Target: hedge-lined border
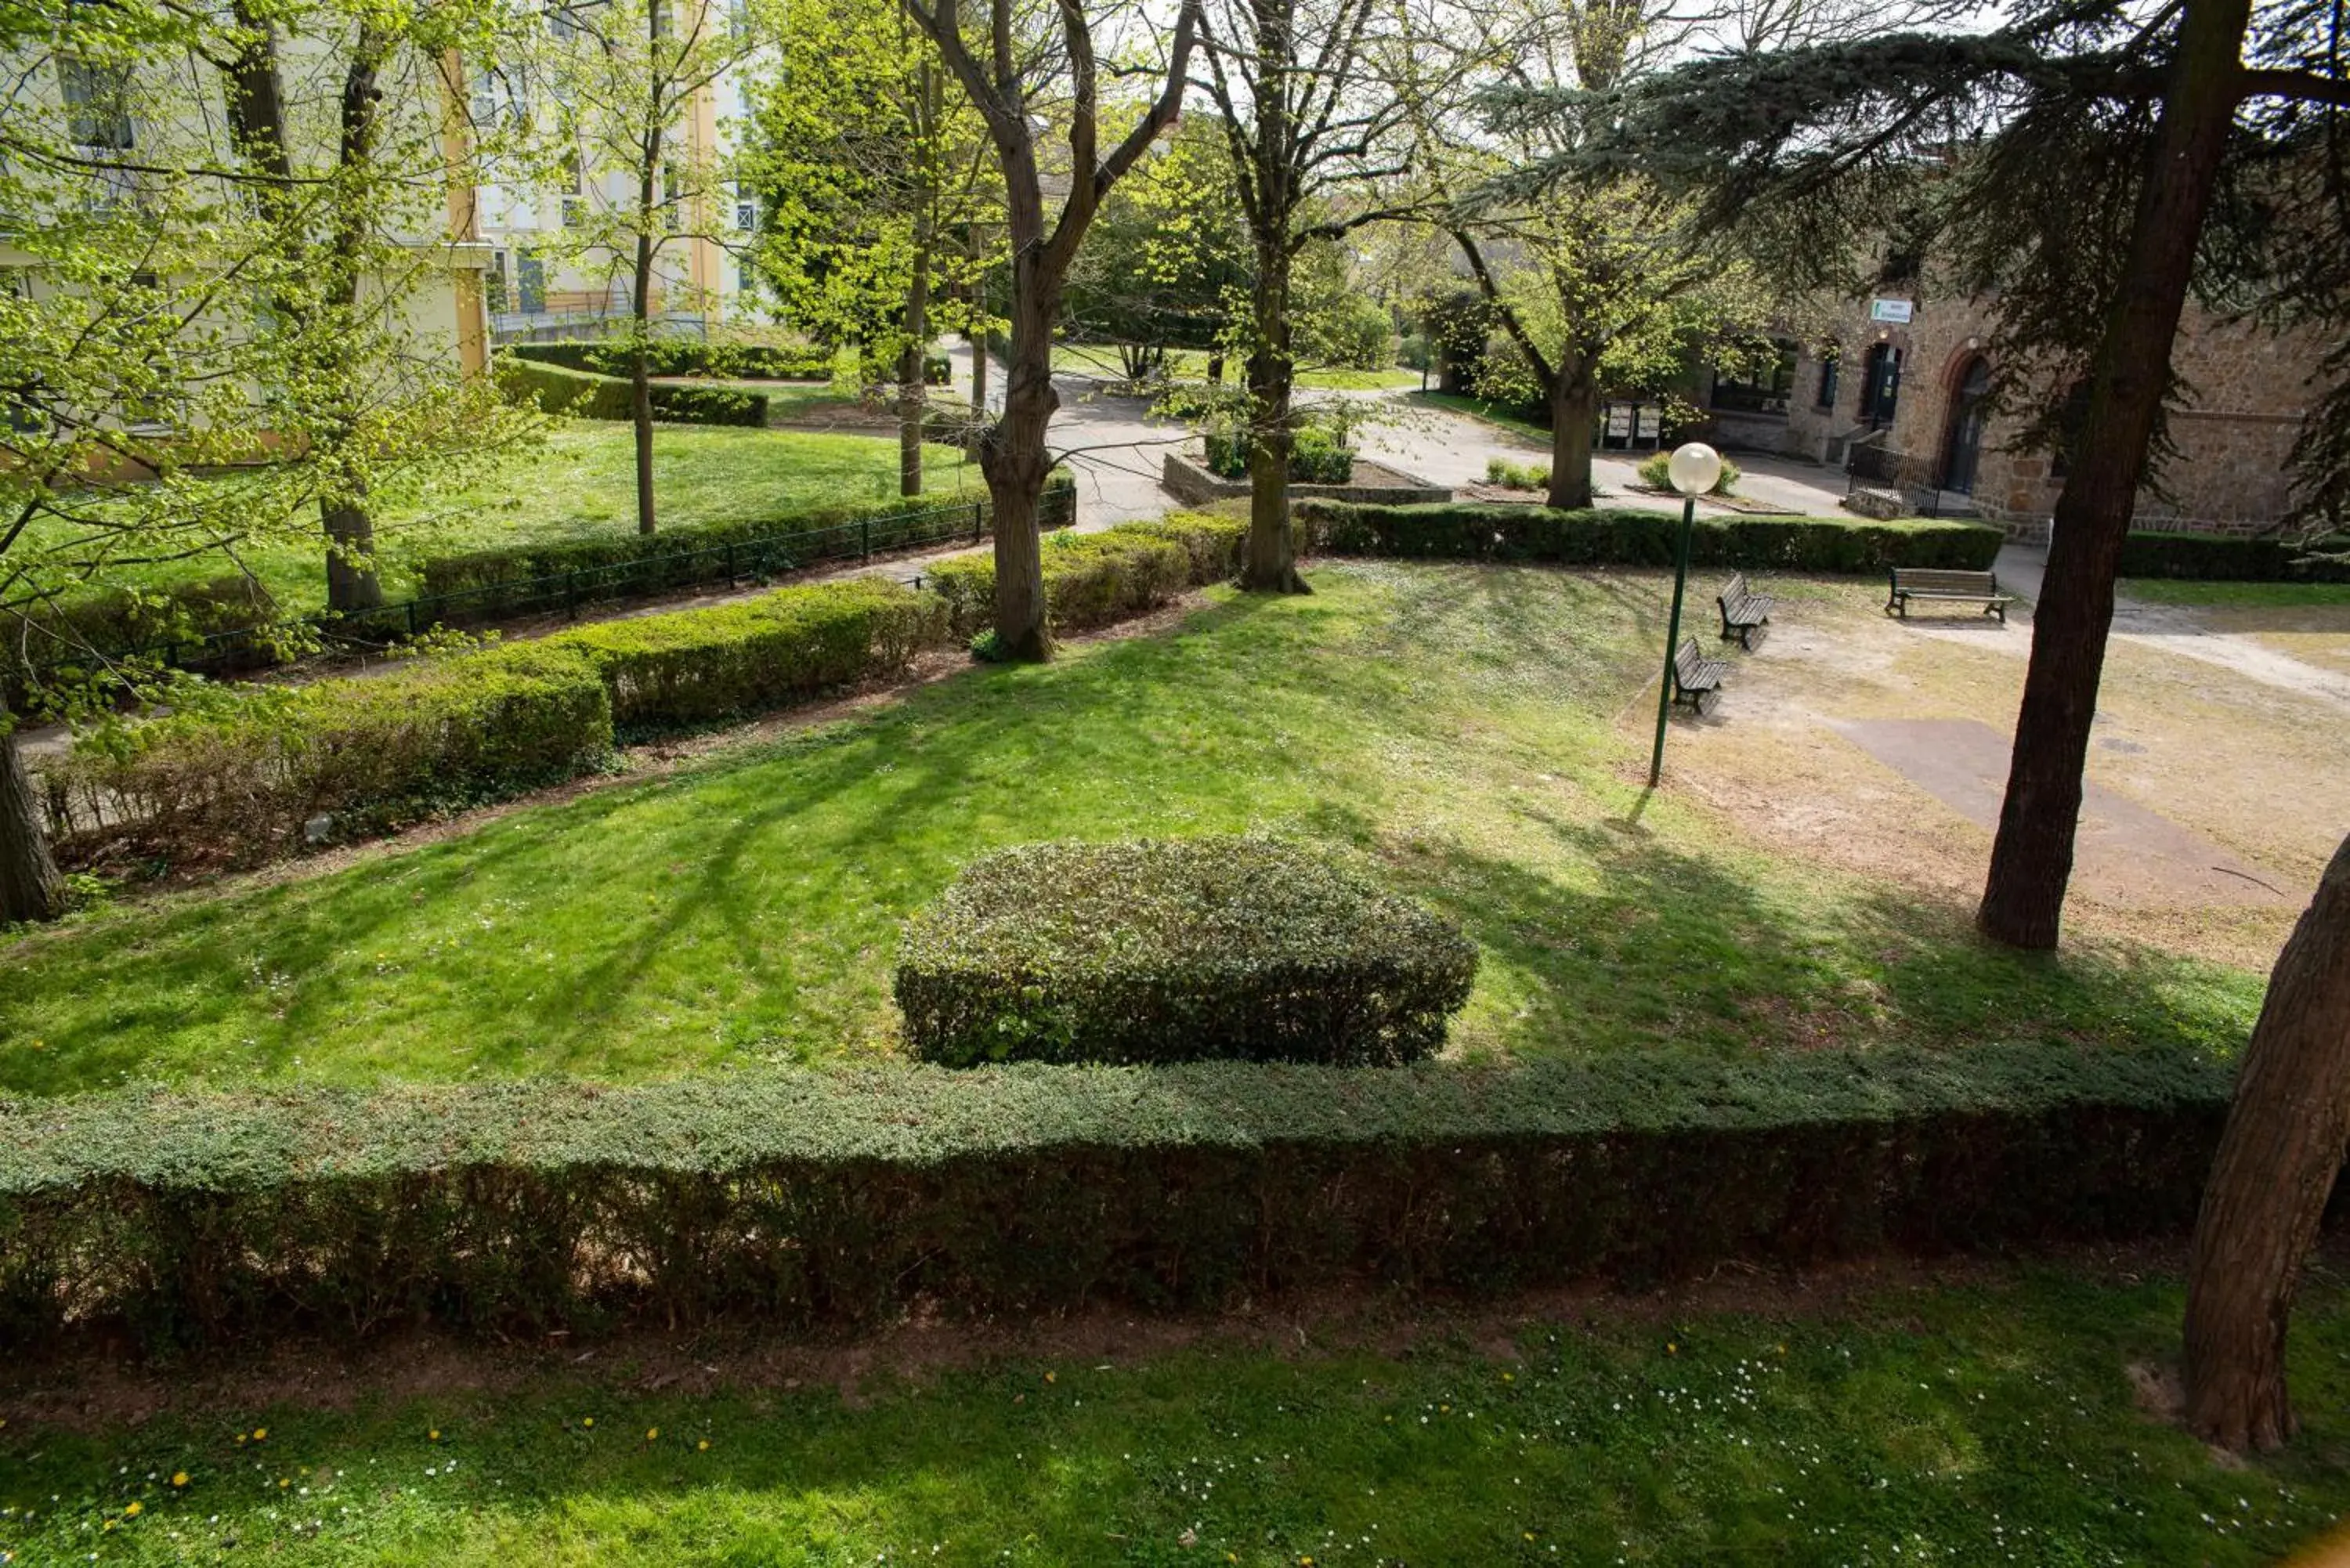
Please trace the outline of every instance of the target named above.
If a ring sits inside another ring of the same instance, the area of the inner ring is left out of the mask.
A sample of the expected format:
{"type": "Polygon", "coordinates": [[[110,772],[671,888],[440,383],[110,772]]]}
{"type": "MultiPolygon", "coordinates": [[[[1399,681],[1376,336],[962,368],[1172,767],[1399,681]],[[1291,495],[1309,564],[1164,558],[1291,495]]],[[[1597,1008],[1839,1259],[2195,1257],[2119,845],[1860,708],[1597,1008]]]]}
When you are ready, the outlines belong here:
{"type": "Polygon", "coordinates": [[[1488,1068],[1347,1069],[1214,1064],[1151,1068],[1014,1066],[962,1072],[908,1065],[729,1074],[634,1086],[537,1083],[234,1096],[132,1090],[0,1106],[0,1330],[19,1345],[83,1325],[126,1325],[151,1346],[206,1345],[298,1324],[349,1334],[423,1323],[480,1332],[606,1329],[631,1320],[689,1323],[732,1316],[800,1325],[870,1324],[930,1298],[968,1314],[1069,1309],[1097,1302],[1211,1306],[1239,1294],[1365,1278],[1442,1289],[1490,1290],[1584,1278],[1651,1280],[1744,1257],[1794,1261],[1869,1252],[2174,1234],[2190,1223],[2230,1093],[2230,1067],[2179,1046],[2117,1051],[2008,1043],[1955,1051],[1821,1052],[1731,1063],[1650,1054],[1488,1068]]]}
{"type": "MultiPolygon", "coordinates": [[[[605,421],[625,421],[634,419],[631,383],[619,378],[527,360],[507,359],[496,370],[501,386],[512,399],[531,402],[543,412],[605,421]]],[[[765,427],[769,418],[769,402],[765,394],[723,388],[657,383],[649,388],[653,418],[662,421],[736,427],[765,427]]]]}
{"type": "MultiPolygon", "coordinates": [[[[1318,547],[1333,555],[1599,565],[1673,566],[1680,518],[1669,512],[1618,508],[1575,511],[1478,503],[1384,504],[1308,499],[1295,508],[1308,521],[1318,547]]],[[[1984,524],[1950,520],[1884,522],[1790,516],[1700,517],[1691,534],[1690,565],[1851,574],[1882,571],[1893,566],[1979,569],[1990,567],[2004,540],[2002,530],[1984,524]]]]}
{"type": "Polygon", "coordinates": [[[2134,530],[2124,538],[2117,573],[2120,577],[2223,581],[2350,582],[2350,560],[2313,560],[2312,552],[2350,553],[2350,536],[2340,535],[2300,543],[2273,538],[2253,538],[2134,530]]]}

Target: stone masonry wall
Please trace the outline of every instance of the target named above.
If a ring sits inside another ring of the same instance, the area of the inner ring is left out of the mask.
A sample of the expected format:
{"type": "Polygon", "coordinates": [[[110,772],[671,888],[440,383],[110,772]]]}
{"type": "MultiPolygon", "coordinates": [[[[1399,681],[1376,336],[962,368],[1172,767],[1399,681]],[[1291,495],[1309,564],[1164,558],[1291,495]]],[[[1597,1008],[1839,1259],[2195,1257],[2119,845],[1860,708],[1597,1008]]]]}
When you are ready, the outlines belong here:
{"type": "MultiPolygon", "coordinates": [[[[2173,412],[2168,430],[2178,454],[2138,499],[2140,526],[2251,535],[2273,528],[2290,508],[2290,478],[2284,464],[2304,412],[2318,397],[2319,344],[2310,335],[2282,335],[2219,321],[2191,306],[2180,328],[2176,361],[2189,389],[2188,406],[2173,412]]],[[[1907,326],[1870,322],[1866,299],[1838,306],[1825,334],[1840,346],[1841,361],[1833,410],[1816,407],[1822,368],[1819,343],[1805,344],[1799,354],[1787,422],[1788,451],[1814,461],[1842,461],[1841,442],[1867,431],[1857,411],[1869,346],[1885,341],[1902,352],[1901,380],[1887,445],[1899,458],[1899,483],[1924,490],[1939,485],[1955,394],[1970,361],[1989,344],[1992,327],[1988,312],[1974,301],[1913,297],[1915,310],[1907,326]]],[[[1972,498],[1984,517],[2009,524],[2012,537],[2043,537],[2061,483],[2047,453],[2010,450],[2025,421],[2013,412],[1994,411],[1985,424],[1972,498]]]]}

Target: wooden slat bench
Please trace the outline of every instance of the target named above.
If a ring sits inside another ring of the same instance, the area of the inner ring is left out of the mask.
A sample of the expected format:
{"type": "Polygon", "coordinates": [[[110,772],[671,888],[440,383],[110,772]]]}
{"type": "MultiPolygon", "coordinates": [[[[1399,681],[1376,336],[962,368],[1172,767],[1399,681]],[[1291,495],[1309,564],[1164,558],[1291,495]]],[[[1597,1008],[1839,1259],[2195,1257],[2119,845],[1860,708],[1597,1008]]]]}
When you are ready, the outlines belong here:
{"type": "Polygon", "coordinates": [[[1906,617],[1910,600],[1918,599],[1982,603],[1984,615],[1996,615],[2003,625],[2010,597],[2001,594],[1993,572],[1894,566],[1890,570],[1890,590],[1886,612],[1906,617]]]}
{"type": "Polygon", "coordinates": [[[1750,651],[1753,649],[1752,633],[1768,623],[1774,601],[1772,597],[1754,594],[1745,574],[1742,572],[1733,576],[1717,594],[1717,604],[1722,622],[1721,636],[1722,640],[1735,639],[1750,651]]]}
{"type": "Polygon", "coordinates": [[[1694,639],[1683,639],[1676,652],[1674,662],[1675,701],[1687,701],[1700,716],[1704,715],[1706,700],[1715,694],[1728,668],[1725,661],[1703,658],[1694,639]]]}

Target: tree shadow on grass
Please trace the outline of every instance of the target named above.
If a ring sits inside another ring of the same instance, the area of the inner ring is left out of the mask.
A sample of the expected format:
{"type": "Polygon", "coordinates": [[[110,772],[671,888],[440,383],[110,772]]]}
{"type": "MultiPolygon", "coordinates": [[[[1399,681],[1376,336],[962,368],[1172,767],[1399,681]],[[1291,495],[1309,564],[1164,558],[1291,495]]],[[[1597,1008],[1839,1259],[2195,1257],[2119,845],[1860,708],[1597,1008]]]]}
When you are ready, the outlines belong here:
{"type": "Polygon", "coordinates": [[[1518,1055],[1595,1054],[1627,1049],[1669,1049],[1711,1054],[1909,1044],[1950,1048],[2002,1039],[2122,1046],[2179,1044],[2225,1055],[2239,1045],[2260,997],[2256,979],[2139,948],[2079,943],[2056,955],[2018,953],[1984,941],[1955,907],[1882,889],[1852,895],[1763,883],[1721,859],[1679,850],[1654,834],[1632,835],[1617,823],[1576,824],[1530,808],[1525,813],[1600,876],[1601,891],[1579,890],[1538,869],[1445,840],[1387,851],[1401,880],[1461,922],[1483,950],[1490,971],[1482,983],[1504,1012],[1475,1029],[1518,1055]]]}

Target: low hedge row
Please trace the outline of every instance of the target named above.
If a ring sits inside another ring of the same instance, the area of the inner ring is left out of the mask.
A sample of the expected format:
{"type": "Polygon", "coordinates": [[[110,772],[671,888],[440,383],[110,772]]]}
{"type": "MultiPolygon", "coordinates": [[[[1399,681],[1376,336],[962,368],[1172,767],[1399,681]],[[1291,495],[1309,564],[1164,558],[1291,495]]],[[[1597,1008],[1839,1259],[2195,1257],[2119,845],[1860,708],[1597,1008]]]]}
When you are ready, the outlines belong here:
{"type": "Polygon", "coordinates": [[[539,640],[422,661],[375,676],[325,680],[296,687],[244,687],[213,706],[148,720],[114,722],[78,740],[72,756],[43,769],[53,820],[68,855],[84,861],[118,848],[184,852],[202,846],[233,859],[255,860],[308,843],[348,838],[597,771],[608,763],[615,742],[775,708],[830,688],[901,669],[913,652],[943,636],[946,606],[936,597],[874,577],[789,587],[739,604],[602,623],[539,640]]]}
{"type": "Polygon", "coordinates": [[[605,1330],[632,1319],[678,1326],[725,1316],[794,1325],[871,1324],[930,1300],[972,1314],[1075,1309],[1105,1302],[1210,1307],[1245,1294],[1365,1278],[1421,1287],[1488,1292],[1584,1278],[1644,1281],[1739,1261],[2177,1234],[2190,1224],[2230,1093],[2230,1068],[2180,1048],[2100,1051],[2030,1042],[1949,1053],[1827,1051],[1727,1063],[1645,1054],[1501,1067],[1336,1068],[1211,1063],[1171,1067],[764,1070],[630,1086],[551,1082],[234,1096],[139,1090],[0,1106],[0,1337],[21,1350],[73,1328],[126,1328],[149,1346],[192,1347],[305,1327],[355,1334],[425,1324],[481,1333],[605,1330]]]}
{"type": "Polygon", "coordinates": [[[172,641],[269,624],[279,613],[275,601],[255,579],[240,574],[137,592],[111,588],[80,596],[48,608],[30,610],[31,626],[13,626],[0,642],[0,691],[16,707],[35,681],[73,681],[99,668],[91,652],[117,659],[172,641]]]}
{"type": "Polygon", "coordinates": [[[528,646],[422,661],[375,678],[324,680],[295,687],[248,687],[213,705],[140,721],[111,722],[79,739],[71,756],[45,766],[41,777],[67,853],[85,858],[110,846],[217,846],[235,859],[258,859],[305,842],[351,836],[579,775],[604,763],[613,744],[611,703],[593,668],[575,652],[528,646]]]}
{"type": "Polygon", "coordinates": [[[2125,537],[2117,575],[2123,577],[2240,581],[2350,582],[2350,560],[2310,560],[2311,552],[2350,553],[2350,536],[2298,544],[2272,538],[2248,538],[2135,530],[2125,537]]]}
{"type": "MultiPolygon", "coordinates": [[[[1170,527],[1145,528],[1120,524],[1097,534],[1051,534],[1043,540],[1043,574],[1048,621],[1056,631],[1079,631],[1148,612],[1169,602],[1187,587],[1230,574],[1198,575],[1197,556],[1170,527]]],[[[995,567],[991,552],[941,560],[927,570],[923,580],[947,601],[951,635],[966,640],[993,622],[995,567]]]]}
{"type": "Polygon", "coordinates": [[[598,623],[547,639],[546,646],[579,652],[604,681],[615,732],[623,739],[702,726],[730,718],[768,711],[857,680],[902,670],[916,652],[943,639],[947,610],[941,597],[879,578],[865,577],[787,588],[735,605],[598,623]]]}
{"type": "MultiPolygon", "coordinates": [[[[1339,555],[1671,566],[1680,519],[1672,513],[1621,509],[1563,511],[1517,505],[1451,503],[1400,505],[1346,503],[1310,497],[1296,504],[1321,551],[1339,555]]],[[[2000,529],[1977,523],[1951,521],[1868,522],[1803,517],[1698,518],[1691,540],[1691,565],[1835,573],[1878,572],[1893,566],[1988,569],[2004,539],[2000,529]]]]}
{"type": "Polygon", "coordinates": [[[1424,1059],[1442,1045],[1450,1016],[1467,1002],[1478,952],[1455,926],[1297,844],[1251,835],[1113,843],[1045,843],[1004,848],[973,860],[932,906],[908,924],[895,970],[894,991],[915,1055],[952,1066],[1008,1060],[1124,1064],[1222,1059],[1388,1066],[1424,1059]]]}
{"type": "MultiPolygon", "coordinates": [[[[624,421],[634,419],[632,388],[627,379],[524,360],[509,360],[499,369],[500,383],[511,397],[534,403],[543,411],[594,420],[624,421]]],[[[650,389],[653,417],[661,421],[740,427],[764,427],[768,423],[769,403],[763,394],[720,388],[655,384],[650,389]]]]}
{"type": "MultiPolygon", "coordinates": [[[[710,341],[684,337],[659,337],[647,343],[650,374],[667,377],[696,376],[748,379],[829,381],[834,373],[835,351],[816,346],[788,347],[710,341]]],[[[627,344],[609,341],[566,341],[515,345],[506,351],[522,360],[607,376],[626,377],[632,373],[631,353],[627,344]]]]}

